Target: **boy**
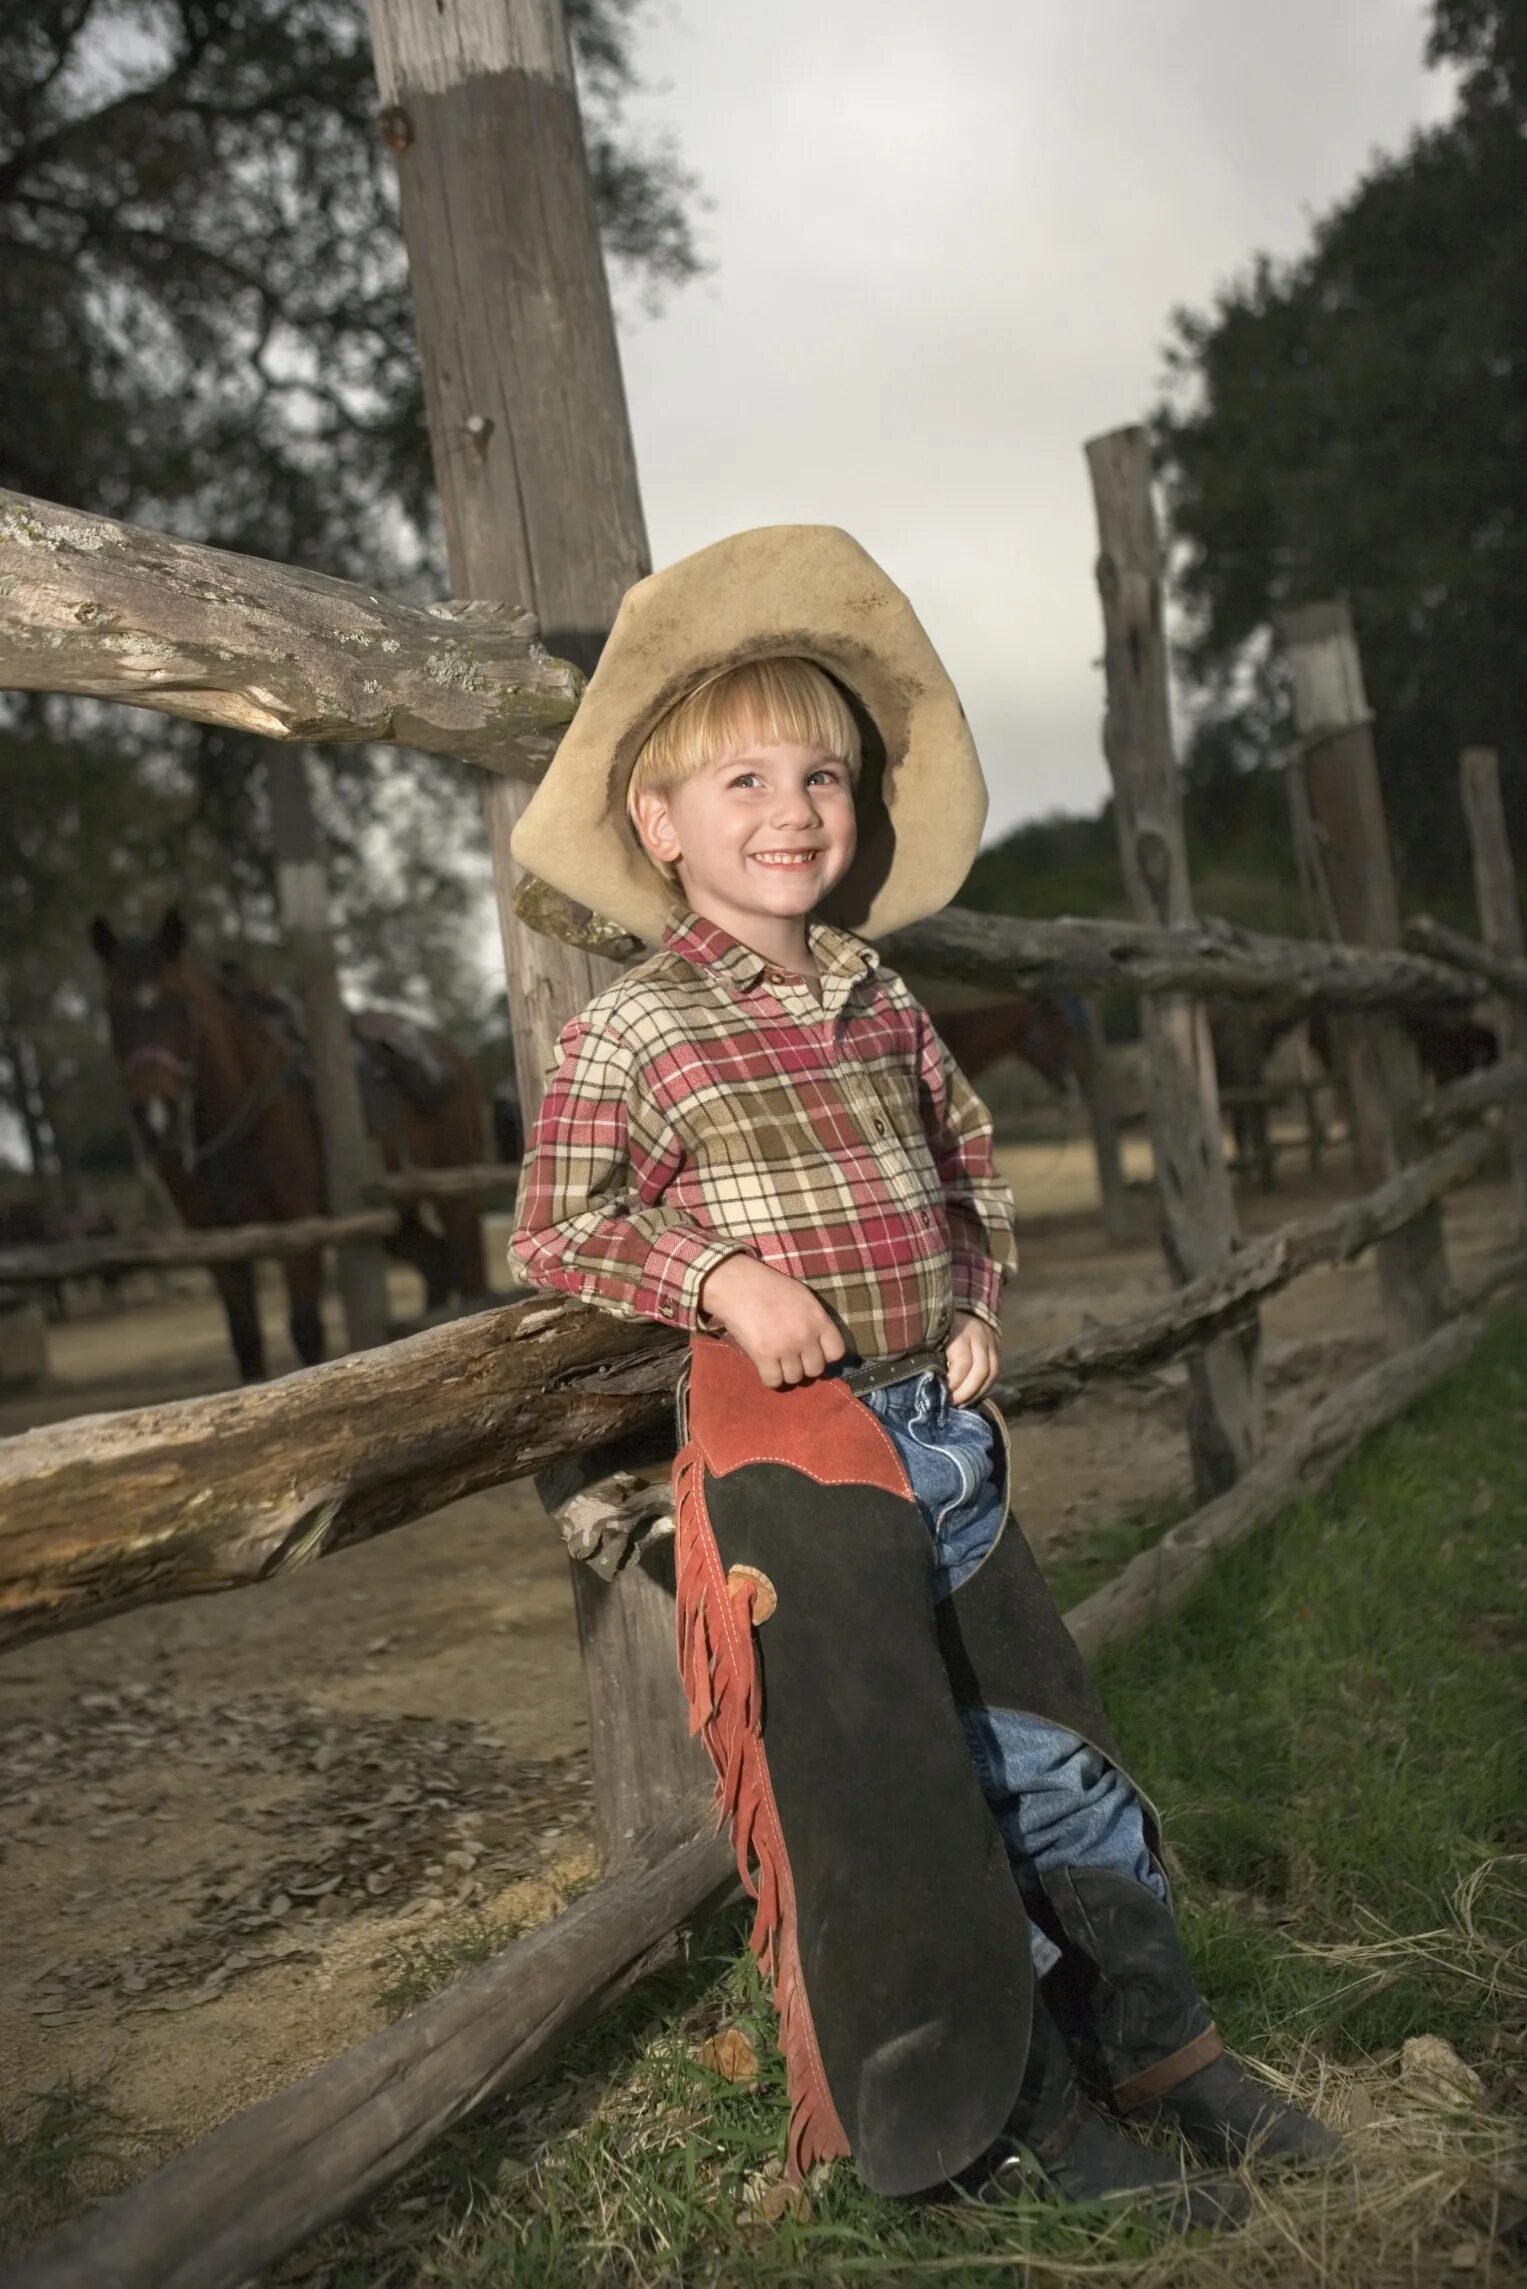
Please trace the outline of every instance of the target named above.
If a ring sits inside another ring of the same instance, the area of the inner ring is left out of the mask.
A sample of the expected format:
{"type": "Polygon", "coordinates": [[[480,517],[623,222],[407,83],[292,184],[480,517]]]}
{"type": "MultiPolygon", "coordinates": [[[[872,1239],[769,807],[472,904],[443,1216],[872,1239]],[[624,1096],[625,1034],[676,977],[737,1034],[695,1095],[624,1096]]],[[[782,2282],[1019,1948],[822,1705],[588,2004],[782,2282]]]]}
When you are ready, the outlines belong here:
{"type": "Polygon", "coordinates": [[[957,697],[907,602],[846,534],[808,526],[740,534],[640,584],[629,593],[578,715],[513,839],[519,861],[659,947],[566,1028],[524,1170],[512,1250],[529,1281],[691,1331],[676,1483],[678,1651],[692,1718],[714,1758],[743,1878],[759,1901],[753,1946],[773,1979],[791,2088],[791,2168],[850,2152],[877,2192],[915,2194],[954,2178],[999,2183],[1026,2150],[1064,2197],[1156,2197],[1181,2225],[1243,2215],[1244,2190],[1222,2179],[1191,2184],[1087,2102],[1174,2125],[1212,2162],[1261,2152],[1319,2159],[1336,2141],[1230,2065],[1181,1954],[1157,1854],[1154,1818],[1120,1768],[1100,1706],[1009,1510],[1005,1426],[983,1399],[999,1368],[999,1289],[1014,1260],[1010,1198],[993,1165],[990,1121],[915,1001],[867,942],[946,904],[969,869],[985,814],[984,785],[957,697]]]}

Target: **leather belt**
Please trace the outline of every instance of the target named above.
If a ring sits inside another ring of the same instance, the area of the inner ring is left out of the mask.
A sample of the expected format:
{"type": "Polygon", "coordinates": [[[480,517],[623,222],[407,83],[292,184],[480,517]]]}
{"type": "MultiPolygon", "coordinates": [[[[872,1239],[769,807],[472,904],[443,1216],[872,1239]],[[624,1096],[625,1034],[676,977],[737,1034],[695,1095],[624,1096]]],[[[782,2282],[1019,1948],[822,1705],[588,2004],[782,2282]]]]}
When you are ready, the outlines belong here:
{"type": "Polygon", "coordinates": [[[943,1345],[932,1345],[896,1356],[870,1359],[844,1370],[841,1379],[854,1395],[860,1397],[925,1372],[947,1375],[947,1360],[943,1345]]]}

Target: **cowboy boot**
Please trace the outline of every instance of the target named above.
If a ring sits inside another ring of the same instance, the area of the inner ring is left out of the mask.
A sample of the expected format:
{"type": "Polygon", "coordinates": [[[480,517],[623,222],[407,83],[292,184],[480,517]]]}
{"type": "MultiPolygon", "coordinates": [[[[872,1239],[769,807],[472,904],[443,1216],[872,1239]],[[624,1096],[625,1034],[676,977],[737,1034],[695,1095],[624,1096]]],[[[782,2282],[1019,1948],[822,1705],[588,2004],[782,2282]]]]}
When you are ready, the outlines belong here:
{"type": "Polygon", "coordinates": [[[1130,2202],[1157,2210],[1171,2230],[1224,2229],[1240,2222],[1250,2210],[1246,2188],[1222,2179],[1188,2180],[1178,2163],[1135,2142],[1102,2116],[1081,2091],[1063,2038],[1051,2015],[1036,1995],[1028,2062],[1021,2091],[1002,2138],[959,2182],[985,2203],[1031,2191],[1035,2164],[1047,2187],[1067,2203],[1130,2202]]]}
{"type": "Polygon", "coordinates": [[[1085,2085],[1114,2111],[1145,2124],[1166,2123],[1176,2126],[1199,2154],[1218,2164],[1253,2155],[1267,2161],[1327,2163],[1344,2149],[1336,2134],[1243,2073],[1228,2056],[1188,1967],[1170,1908],[1143,1883],[1104,1868],[1074,1867],[1043,1873],[1041,1883],[1063,1945],[1063,1961],[1043,1982],[1046,1999],[1067,2032],[1085,2085]]]}

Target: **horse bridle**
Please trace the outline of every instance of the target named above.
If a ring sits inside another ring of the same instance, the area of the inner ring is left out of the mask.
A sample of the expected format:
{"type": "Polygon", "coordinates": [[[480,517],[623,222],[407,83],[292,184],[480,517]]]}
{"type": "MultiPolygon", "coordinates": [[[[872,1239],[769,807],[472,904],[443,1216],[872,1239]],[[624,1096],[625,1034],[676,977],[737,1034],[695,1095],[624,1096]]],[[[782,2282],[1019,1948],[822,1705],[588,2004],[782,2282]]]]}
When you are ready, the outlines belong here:
{"type": "Polygon", "coordinates": [[[197,1057],[202,1038],[194,996],[185,997],[190,1039],[189,1056],[161,1044],[149,1044],[133,1049],[123,1061],[124,1080],[137,1068],[155,1064],[168,1068],[179,1084],[176,1096],[178,1137],[182,1170],[189,1176],[212,1160],[245,1133],[283,1090],[296,1070],[296,1059],[271,1037],[278,1062],[255,1077],[221,1129],[202,1145],[196,1142],[194,1085],[197,1057]]]}

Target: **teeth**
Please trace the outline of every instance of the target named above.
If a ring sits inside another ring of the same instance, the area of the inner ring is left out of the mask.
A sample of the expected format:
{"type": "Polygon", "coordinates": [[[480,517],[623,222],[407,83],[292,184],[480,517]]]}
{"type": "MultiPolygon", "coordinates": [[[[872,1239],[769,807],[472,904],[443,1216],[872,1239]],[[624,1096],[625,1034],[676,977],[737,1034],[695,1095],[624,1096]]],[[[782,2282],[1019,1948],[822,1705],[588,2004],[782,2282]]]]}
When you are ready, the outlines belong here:
{"type": "Polygon", "coordinates": [[[814,851],[802,853],[784,853],[752,854],[757,863],[772,866],[799,866],[813,863],[817,855],[814,851]]]}

